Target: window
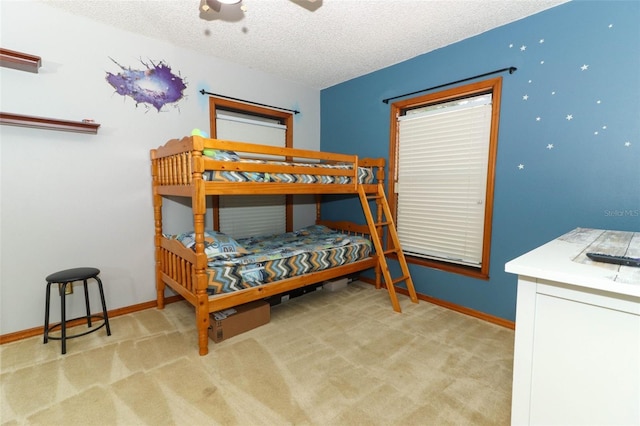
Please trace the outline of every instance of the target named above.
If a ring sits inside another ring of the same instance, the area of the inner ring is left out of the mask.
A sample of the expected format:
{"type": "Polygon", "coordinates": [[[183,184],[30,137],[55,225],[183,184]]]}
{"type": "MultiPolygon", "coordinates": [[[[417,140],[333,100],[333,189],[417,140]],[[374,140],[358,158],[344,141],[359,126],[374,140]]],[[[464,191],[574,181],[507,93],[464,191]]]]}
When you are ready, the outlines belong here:
{"type": "MultiPolygon", "coordinates": [[[[219,98],[210,97],[210,108],[211,135],[216,138],[276,146],[292,146],[292,114],[219,98]]],[[[237,196],[213,196],[213,210],[212,208],[214,228],[237,238],[290,231],[292,227],[292,205],[291,196],[279,195],[239,195],[237,196]]]]}
{"type": "Polygon", "coordinates": [[[409,262],[481,278],[488,279],[493,199],[493,190],[501,85],[501,78],[489,80],[397,102],[392,105],[390,162],[391,166],[390,201],[394,209],[396,225],[403,250],[409,262]]]}

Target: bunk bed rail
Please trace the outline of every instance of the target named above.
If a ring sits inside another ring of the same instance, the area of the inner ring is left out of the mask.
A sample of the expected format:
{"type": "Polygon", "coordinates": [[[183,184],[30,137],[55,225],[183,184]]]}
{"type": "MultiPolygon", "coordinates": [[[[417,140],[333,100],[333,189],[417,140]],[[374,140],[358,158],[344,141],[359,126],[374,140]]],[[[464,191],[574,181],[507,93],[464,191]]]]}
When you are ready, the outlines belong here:
{"type": "MultiPolygon", "coordinates": [[[[241,142],[213,139],[206,139],[199,136],[191,136],[180,139],[172,139],[165,145],[151,151],[154,179],[159,195],[193,196],[192,191],[187,187],[202,182],[205,186],[204,191],[209,194],[237,194],[247,190],[246,184],[255,185],[256,190],[263,194],[302,193],[306,194],[319,193],[356,193],[359,183],[361,167],[371,169],[370,173],[378,184],[384,180],[384,159],[360,159],[355,155],[351,155],[282,147],[277,147],[241,142]],[[244,182],[217,182],[207,181],[206,173],[219,173],[270,176],[314,176],[311,182],[297,182],[294,190],[286,179],[275,181],[268,180],[244,182]],[[227,158],[221,159],[211,153],[231,153],[239,159],[231,161],[227,158]],[[329,177],[328,181],[322,177],[329,177]]],[[[367,191],[373,191],[375,183],[371,182],[367,191]]]]}

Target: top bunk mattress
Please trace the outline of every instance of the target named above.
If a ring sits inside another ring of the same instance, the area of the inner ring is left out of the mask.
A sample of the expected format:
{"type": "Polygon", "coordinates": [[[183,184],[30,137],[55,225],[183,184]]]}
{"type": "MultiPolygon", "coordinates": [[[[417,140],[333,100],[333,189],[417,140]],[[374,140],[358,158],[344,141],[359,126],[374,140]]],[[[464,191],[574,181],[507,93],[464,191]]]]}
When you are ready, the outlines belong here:
{"type": "MultiPolygon", "coordinates": [[[[353,184],[351,176],[326,174],[328,170],[353,170],[353,165],[349,164],[310,163],[290,162],[242,158],[232,151],[205,149],[203,153],[205,157],[220,161],[226,161],[247,164],[255,164],[272,165],[288,167],[299,167],[308,168],[308,173],[279,173],[227,170],[206,170],[203,174],[203,180],[210,182],[265,182],[288,183],[323,184],[353,184]],[[318,169],[322,169],[322,173],[318,173],[318,169]]],[[[358,167],[357,179],[359,184],[375,184],[375,175],[372,167],[358,167]]]]}

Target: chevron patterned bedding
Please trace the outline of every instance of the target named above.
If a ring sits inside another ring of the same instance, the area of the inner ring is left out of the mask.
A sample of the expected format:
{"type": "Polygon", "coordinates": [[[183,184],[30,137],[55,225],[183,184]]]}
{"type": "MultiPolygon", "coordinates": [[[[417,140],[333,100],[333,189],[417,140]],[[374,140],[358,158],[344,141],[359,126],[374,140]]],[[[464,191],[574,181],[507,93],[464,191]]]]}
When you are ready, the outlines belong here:
{"type": "MultiPolygon", "coordinates": [[[[309,183],[332,184],[349,184],[353,180],[347,176],[320,175],[312,173],[314,168],[318,168],[347,170],[352,169],[352,165],[344,164],[297,163],[294,164],[297,166],[302,166],[309,167],[309,174],[275,173],[245,172],[212,170],[206,171],[203,176],[204,180],[215,182],[266,182],[289,183],[309,183]]],[[[225,161],[234,161],[248,163],[274,164],[281,165],[291,165],[291,163],[276,161],[270,161],[247,159],[241,159],[231,151],[217,151],[215,155],[207,155],[215,159],[225,161]],[[230,153],[222,158],[221,153],[230,153]]],[[[371,168],[358,167],[358,179],[360,184],[370,184],[374,183],[374,173],[371,168]]]]}
{"type": "Polygon", "coordinates": [[[208,293],[212,295],[229,292],[270,283],[283,279],[350,263],[369,257],[372,247],[371,243],[367,238],[339,233],[323,226],[315,225],[300,230],[283,234],[242,239],[236,241],[250,253],[236,258],[209,261],[207,272],[208,278],[208,293]]]}

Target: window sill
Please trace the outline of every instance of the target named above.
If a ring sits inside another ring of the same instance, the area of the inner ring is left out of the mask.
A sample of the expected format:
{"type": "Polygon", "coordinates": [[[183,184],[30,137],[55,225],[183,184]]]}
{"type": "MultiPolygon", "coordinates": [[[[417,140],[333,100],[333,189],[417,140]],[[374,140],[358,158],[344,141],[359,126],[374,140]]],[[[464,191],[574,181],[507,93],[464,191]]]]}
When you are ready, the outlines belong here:
{"type": "Polygon", "coordinates": [[[405,254],[405,257],[408,263],[419,265],[448,272],[454,273],[478,279],[489,280],[488,268],[478,268],[440,261],[410,256],[405,254]]]}

